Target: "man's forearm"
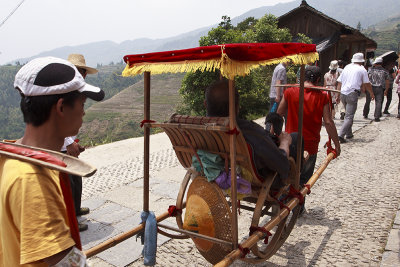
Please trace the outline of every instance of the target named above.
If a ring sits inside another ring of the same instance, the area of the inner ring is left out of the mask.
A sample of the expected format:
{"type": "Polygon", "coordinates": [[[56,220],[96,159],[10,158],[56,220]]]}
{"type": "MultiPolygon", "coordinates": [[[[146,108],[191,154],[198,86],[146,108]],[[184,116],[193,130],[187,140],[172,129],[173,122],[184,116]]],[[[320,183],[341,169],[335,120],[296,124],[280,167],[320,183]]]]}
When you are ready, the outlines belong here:
{"type": "Polygon", "coordinates": [[[281,150],[285,151],[287,159],[288,157],[289,159],[289,143],[287,142],[281,142],[279,146],[279,149],[283,149],[281,150]]]}

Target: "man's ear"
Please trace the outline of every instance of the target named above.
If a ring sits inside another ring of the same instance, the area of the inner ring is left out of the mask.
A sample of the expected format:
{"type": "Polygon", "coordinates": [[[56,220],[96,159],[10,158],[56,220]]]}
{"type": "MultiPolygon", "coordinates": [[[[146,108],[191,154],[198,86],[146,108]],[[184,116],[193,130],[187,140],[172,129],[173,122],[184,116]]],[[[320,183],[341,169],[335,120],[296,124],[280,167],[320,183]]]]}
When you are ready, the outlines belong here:
{"type": "Polygon", "coordinates": [[[55,105],[56,113],[59,115],[63,115],[64,111],[64,106],[63,101],[65,100],[61,98],[59,99],[58,100],[55,105]]]}

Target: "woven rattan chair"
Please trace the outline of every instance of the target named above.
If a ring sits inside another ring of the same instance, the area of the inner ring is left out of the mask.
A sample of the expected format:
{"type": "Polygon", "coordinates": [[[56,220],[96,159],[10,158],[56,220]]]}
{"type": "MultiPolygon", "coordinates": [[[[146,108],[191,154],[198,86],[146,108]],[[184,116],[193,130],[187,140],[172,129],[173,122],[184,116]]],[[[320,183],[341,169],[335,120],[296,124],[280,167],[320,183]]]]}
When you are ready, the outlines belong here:
{"type": "MultiPolygon", "coordinates": [[[[163,129],[169,138],[180,162],[188,171],[182,183],[180,191],[177,198],[177,209],[183,209],[185,192],[192,176],[201,176],[201,173],[194,173],[192,166],[192,158],[198,149],[220,155],[227,163],[230,159],[229,128],[229,118],[225,117],[203,117],[180,115],[174,114],[167,123],[150,123],[152,127],[159,127],[163,129]]],[[[252,178],[252,194],[243,199],[241,208],[248,210],[253,211],[252,223],[250,227],[257,228],[261,217],[267,215],[272,217],[278,214],[280,208],[282,208],[277,199],[287,192],[289,185],[299,183],[295,176],[295,163],[293,159],[290,160],[291,168],[288,185],[275,192],[271,196],[270,187],[277,174],[273,173],[267,177],[260,177],[255,170],[249,149],[250,149],[239,129],[236,146],[236,161],[238,165],[245,168],[251,172],[252,178]]],[[[290,220],[284,220],[274,229],[267,245],[261,244],[253,247],[252,251],[255,257],[246,259],[251,262],[261,262],[273,255],[285,241],[293,227],[297,218],[300,209],[296,208],[286,217],[290,220]]],[[[231,250],[231,248],[218,244],[207,252],[199,250],[204,257],[211,263],[216,263],[226,256],[231,250]]],[[[216,233],[216,237],[229,241],[231,237],[226,233],[222,234],[216,233]]],[[[182,216],[176,216],[178,227],[183,229],[183,223],[182,216]]],[[[183,238],[188,236],[170,236],[176,238],[183,238]]],[[[221,190],[217,187],[213,187],[213,190],[221,190]]]]}

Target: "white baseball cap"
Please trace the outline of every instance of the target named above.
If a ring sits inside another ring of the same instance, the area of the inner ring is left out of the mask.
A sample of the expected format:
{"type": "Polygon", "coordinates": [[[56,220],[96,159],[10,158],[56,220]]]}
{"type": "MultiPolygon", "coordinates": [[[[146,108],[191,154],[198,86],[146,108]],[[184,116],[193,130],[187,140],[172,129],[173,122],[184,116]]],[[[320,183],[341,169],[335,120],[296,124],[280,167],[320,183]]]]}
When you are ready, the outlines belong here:
{"type": "Polygon", "coordinates": [[[68,61],[63,59],[52,57],[40,57],[32,60],[22,67],[15,76],[14,87],[26,96],[35,96],[61,94],[71,92],[76,90],[82,93],[88,97],[96,101],[101,101],[104,97],[104,91],[97,87],[87,84],[82,76],[74,65],[68,61]]]}
{"type": "Polygon", "coordinates": [[[381,57],[377,57],[374,61],[373,64],[378,64],[383,63],[383,59],[381,57]]]}
{"type": "Polygon", "coordinates": [[[354,63],[363,63],[365,62],[363,53],[355,53],[352,58],[351,62],[354,63]]]}

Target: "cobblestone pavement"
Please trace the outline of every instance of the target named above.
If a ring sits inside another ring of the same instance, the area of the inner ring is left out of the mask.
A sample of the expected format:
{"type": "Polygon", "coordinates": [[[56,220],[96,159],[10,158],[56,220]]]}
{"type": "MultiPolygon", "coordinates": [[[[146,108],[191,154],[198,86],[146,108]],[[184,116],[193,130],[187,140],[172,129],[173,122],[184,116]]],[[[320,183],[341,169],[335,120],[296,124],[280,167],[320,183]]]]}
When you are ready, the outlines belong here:
{"type": "MultiPolygon", "coordinates": [[[[307,212],[298,221],[289,238],[277,253],[266,262],[257,266],[379,266],[392,223],[399,206],[399,196],[400,182],[399,177],[400,167],[398,163],[400,151],[400,139],[396,138],[400,130],[400,121],[393,117],[384,117],[381,122],[373,122],[363,119],[361,111],[366,98],[361,97],[353,129],[356,135],[347,143],[342,145],[342,153],[339,159],[332,161],[312,190],[306,202],[307,212]]],[[[84,179],[83,205],[91,207],[91,213],[79,219],[89,224],[89,230],[81,233],[84,249],[90,248],[139,224],[142,207],[142,150],[140,141],[130,139],[114,144],[110,144],[93,148],[82,154],[81,158],[98,167],[98,171],[93,177],[84,179]]],[[[152,136],[151,151],[151,174],[150,209],[159,214],[166,211],[168,205],[174,204],[181,180],[186,173],[177,160],[167,137],[162,134],[152,136]]],[[[191,240],[172,240],[158,235],[157,266],[210,266],[198,252],[191,240]]],[[[95,266],[143,266],[143,260],[140,255],[142,248],[139,240],[132,238],[91,258],[90,262],[95,266]]],[[[246,238],[250,223],[250,213],[243,210],[239,218],[239,237],[246,238]]],[[[328,139],[323,129],[317,163],[317,167],[326,156],[323,144],[328,139]]],[[[395,112],[398,100],[394,99],[390,111],[395,112]]],[[[232,266],[248,266],[245,262],[237,261],[232,266]]],[[[334,120],[339,130],[342,122],[334,120]]],[[[168,223],[173,225],[174,221],[169,219],[168,223]]],[[[371,103],[371,115],[374,109],[371,103]]]]}

